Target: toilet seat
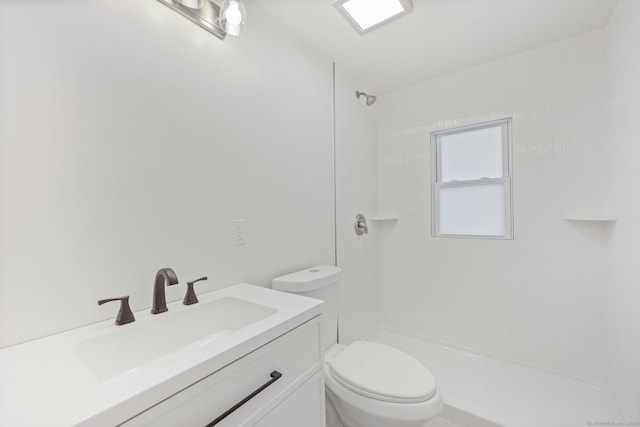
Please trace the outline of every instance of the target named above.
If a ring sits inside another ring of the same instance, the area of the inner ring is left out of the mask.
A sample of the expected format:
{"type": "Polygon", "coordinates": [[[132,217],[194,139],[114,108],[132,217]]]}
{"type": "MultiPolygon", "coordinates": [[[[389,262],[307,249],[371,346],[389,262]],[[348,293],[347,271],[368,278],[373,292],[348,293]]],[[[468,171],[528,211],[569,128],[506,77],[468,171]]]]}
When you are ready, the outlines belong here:
{"type": "Polygon", "coordinates": [[[328,372],[337,382],[346,388],[362,396],[380,401],[394,403],[417,403],[424,402],[432,398],[436,393],[436,386],[434,378],[427,368],[411,356],[392,347],[378,343],[366,341],[355,341],[334,357],[327,361],[328,372]]]}

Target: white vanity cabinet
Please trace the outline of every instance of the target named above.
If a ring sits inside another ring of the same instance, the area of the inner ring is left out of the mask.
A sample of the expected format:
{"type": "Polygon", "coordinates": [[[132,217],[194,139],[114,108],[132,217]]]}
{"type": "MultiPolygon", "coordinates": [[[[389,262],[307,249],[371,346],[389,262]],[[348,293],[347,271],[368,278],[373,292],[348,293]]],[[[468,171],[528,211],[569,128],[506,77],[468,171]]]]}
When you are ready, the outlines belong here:
{"type": "Polygon", "coordinates": [[[204,427],[266,384],[270,384],[215,425],[221,427],[257,426],[262,427],[325,427],[324,386],[320,337],[320,321],[318,316],[301,325],[182,390],[175,390],[175,394],[125,422],[120,426],[133,427],[149,426],[160,427],[165,426],[204,427]],[[276,379],[271,378],[275,371],[282,375],[276,379]]]}

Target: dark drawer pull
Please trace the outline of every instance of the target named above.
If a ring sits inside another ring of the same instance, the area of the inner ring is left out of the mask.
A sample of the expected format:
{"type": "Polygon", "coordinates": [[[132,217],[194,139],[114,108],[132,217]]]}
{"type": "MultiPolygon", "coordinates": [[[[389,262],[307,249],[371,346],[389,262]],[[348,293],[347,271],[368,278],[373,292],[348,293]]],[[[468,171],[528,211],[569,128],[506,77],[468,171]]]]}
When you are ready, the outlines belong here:
{"type": "Polygon", "coordinates": [[[207,423],[206,427],[210,427],[214,426],[230,415],[242,406],[261,392],[271,385],[276,381],[282,377],[281,373],[277,371],[273,371],[270,375],[271,379],[236,404],[221,415],[208,424],[207,423]]]}

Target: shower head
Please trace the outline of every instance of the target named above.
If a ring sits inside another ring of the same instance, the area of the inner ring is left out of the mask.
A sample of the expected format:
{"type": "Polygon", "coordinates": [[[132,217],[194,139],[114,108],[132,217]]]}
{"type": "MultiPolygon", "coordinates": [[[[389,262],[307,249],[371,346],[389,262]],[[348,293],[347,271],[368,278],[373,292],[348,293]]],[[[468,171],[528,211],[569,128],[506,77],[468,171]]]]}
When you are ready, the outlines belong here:
{"type": "Polygon", "coordinates": [[[358,99],[362,96],[364,96],[366,99],[366,105],[369,106],[373,105],[376,101],[376,97],[372,95],[369,95],[365,93],[360,91],[356,91],[356,96],[358,99]]]}

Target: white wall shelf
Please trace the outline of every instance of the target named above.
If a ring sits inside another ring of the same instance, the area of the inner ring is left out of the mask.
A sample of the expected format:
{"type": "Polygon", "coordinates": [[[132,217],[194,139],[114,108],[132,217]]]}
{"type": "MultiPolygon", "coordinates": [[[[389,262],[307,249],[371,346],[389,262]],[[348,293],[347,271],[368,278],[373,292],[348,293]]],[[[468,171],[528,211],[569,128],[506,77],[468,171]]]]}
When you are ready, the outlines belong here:
{"type": "Polygon", "coordinates": [[[595,222],[612,223],[617,221],[617,218],[610,216],[586,215],[582,216],[574,215],[576,216],[564,216],[564,220],[572,222],[595,222]]]}

